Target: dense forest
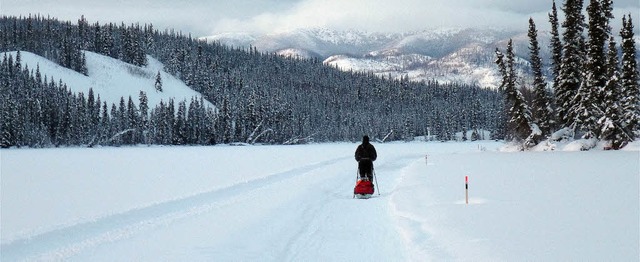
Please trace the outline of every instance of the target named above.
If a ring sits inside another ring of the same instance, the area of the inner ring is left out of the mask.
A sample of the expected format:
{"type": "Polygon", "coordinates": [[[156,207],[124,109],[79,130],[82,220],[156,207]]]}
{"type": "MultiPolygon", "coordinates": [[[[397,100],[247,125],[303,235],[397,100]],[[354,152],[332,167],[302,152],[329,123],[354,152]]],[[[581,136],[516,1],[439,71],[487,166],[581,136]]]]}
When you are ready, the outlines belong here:
{"type": "Polygon", "coordinates": [[[506,55],[496,49],[496,62],[503,77],[502,86],[505,96],[505,110],[507,114],[507,132],[506,136],[523,142],[523,149],[534,146],[543,139],[550,137],[554,139],[571,138],[579,138],[593,141],[583,146],[584,151],[596,146],[596,141],[607,141],[605,148],[620,149],[640,135],[640,83],[632,18],[630,14],[622,17],[622,28],[619,33],[622,42],[619,51],[611,24],[613,17],[613,0],[590,0],[586,9],[588,17],[583,15],[583,0],[565,0],[562,9],[565,14],[565,20],[560,24],[557,8],[554,0],[549,15],[552,39],[553,88],[549,90],[543,78],[536,25],[533,19],[529,19],[530,57],[534,78],[533,87],[524,89],[532,89],[535,96],[531,104],[526,102],[518,85],[522,83],[515,72],[514,65],[515,58],[512,41],[507,44],[506,55]]]}
{"type": "MultiPolygon", "coordinates": [[[[87,145],[182,144],[200,145],[235,142],[281,144],[334,141],[357,141],[366,133],[376,140],[410,140],[417,136],[431,134],[442,140],[454,139],[454,133],[466,130],[490,130],[494,139],[504,136],[503,98],[500,92],[461,84],[440,84],[436,82],[412,82],[405,79],[396,80],[380,78],[366,73],[341,71],[313,59],[299,59],[258,52],[255,48],[239,49],[200,40],[173,30],[158,31],[151,25],[90,23],[83,17],[75,23],[37,16],[0,18],[0,52],[15,51],[29,51],[86,75],[85,52],[93,52],[115,58],[137,66],[146,66],[148,54],[164,63],[166,71],[176,76],[217,107],[207,109],[203,101],[167,101],[155,106],[148,106],[144,93],[140,94],[138,106],[129,98],[123,97],[119,104],[108,105],[95,94],[71,93],[61,81],[42,76],[38,68],[21,67],[20,56],[3,55],[0,71],[1,115],[0,146],[5,147],[21,146],[38,147],[87,145]]],[[[161,90],[161,78],[156,85],[161,90]]]]}

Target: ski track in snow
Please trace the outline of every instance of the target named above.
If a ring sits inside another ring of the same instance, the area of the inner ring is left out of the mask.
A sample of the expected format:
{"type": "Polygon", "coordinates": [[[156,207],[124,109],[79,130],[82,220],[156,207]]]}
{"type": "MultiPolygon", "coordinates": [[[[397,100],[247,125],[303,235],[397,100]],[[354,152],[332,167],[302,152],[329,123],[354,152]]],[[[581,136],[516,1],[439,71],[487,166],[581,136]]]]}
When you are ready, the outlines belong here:
{"type": "MultiPolygon", "coordinates": [[[[340,175],[340,179],[331,179],[335,186],[333,190],[324,194],[316,194],[325,197],[319,198],[308,197],[303,199],[314,199],[314,203],[306,203],[306,207],[301,217],[307,226],[299,229],[286,246],[291,247],[284,252],[292,252],[276,260],[279,261],[297,261],[320,260],[340,261],[353,256],[343,256],[338,253],[331,253],[337,250],[350,250],[361,253],[360,257],[364,260],[379,260],[385,254],[396,253],[393,259],[404,261],[402,249],[390,244],[398,244],[393,238],[396,234],[395,230],[389,230],[378,225],[387,225],[393,222],[388,211],[388,200],[393,183],[390,179],[395,180],[398,176],[398,170],[420,158],[420,155],[412,154],[398,156],[377,165],[375,171],[380,183],[389,187],[381,189],[376,186],[376,192],[370,199],[358,200],[345,193],[339,185],[350,184],[356,180],[355,173],[351,176],[340,175]],[[339,239],[345,235],[357,236],[350,239],[339,239]],[[339,211],[352,210],[355,212],[346,214],[339,211]],[[322,253],[326,257],[316,257],[322,253]],[[335,236],[330,239],[326,236],[335,236]],[[362,240],[353,240],[353,238],[362,240]]],[[[354,172],[350,169],[343,172],[354,172]]]]}
{"type": "MultiPolygon", "coordinates": [[[[396,253],[398,261],[405,260],[402,256],[404,250],[388,243],[398,243],[400,239],[393,227],[379,227],[375,225],[393,223],[388,203],[394,187],[393,180],[397,180],[403,168],[421,158],[421,155],[409,154],[377,162],[376,171],[378,179],[386,188],[376,188],[376,193],[371,199],[361,200],[352,198],[352,193],[344,190],[345,185],[351,187],[356,178],[352,156],[344,156],[278,173],[218,190],[200,193],[189,197],[167,201],[117,214],[108,216],[39,234],[26,239],[20,239],[2,245],[2,260],[11,261],[34,260],[43,261],[77,259],[77,255],[85,253],[93,248],[131,238],[144,232],[170,227],[180,221],[202,215],[247,201],[259,194],[260,190],[269,187],[278,187],[287,188],[301,183],[291,180],[325,176],[319,181],[313,180],[311,186],[323,191],[320,195],[312,190],[295,191],[296,197],[289,201],[299,201],[299,204],[281,204],[277,207],[289,208],[299,206],[300,210],[290,210],[266,219],[280,222],[284,228],[287,222],[292,220],[305,221],[301,227],[287,228],[288,234],[282,237],[281,243],[273,243],[271,254],[262,254],[263,258],[272,261],[298,261],[312,259],[323,259],[316,256],[323,250],[334,250],[338,247],[343,250],[366,250],[363,254],[363,258],[377,259],[383,254],[396,253]],[[328,239],[328,236],[341,236],[347,233],[359,235],[362,241],[352,241],[353,239],[328,239]],[[345,210],[355,210],[349,214],[340,213],[345,210]],[[363,242],[367,240],[371,241],[365,248],[363,242]]],[[[324,259],[338,260],[341,255],[328,252],[324,259]]]]}
{"type": "MultiPolygon", "coordinates": [[[[322,162],[293,169],[288,171],[249,181],[222,189],[202,193],[185,198],[173,200],[134,210],[97,219],[90,222],[78,224],[44,233],[25,239],[17,240],[0,246],[2,253],[2,260],[9,261],[34,260],[64,260],[95,246],[128,238],[140,232],[169,225],[177,221],[202,214],[214,209],[232,204],[237,201],[238,197],[267,186],[293,178],[297,176],[304,175],[314,170],[324,168],[351,157],[341,157],[322,162]]],[[[314,206],[310,205],[310,213],[315,213],[314,206]]]]}

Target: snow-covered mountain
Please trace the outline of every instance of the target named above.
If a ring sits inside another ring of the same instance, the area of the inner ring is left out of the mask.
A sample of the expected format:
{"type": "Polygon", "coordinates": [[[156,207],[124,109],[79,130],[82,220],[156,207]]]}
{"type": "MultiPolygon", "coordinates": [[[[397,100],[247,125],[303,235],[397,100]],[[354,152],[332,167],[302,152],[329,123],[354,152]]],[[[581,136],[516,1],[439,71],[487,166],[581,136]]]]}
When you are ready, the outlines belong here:
{"type": "MultiPolygon", "coordinates": [[[[285,33],[257,36],[246,34],[228,34],[212,36],[206,39],[233,46],[254,47],[261,51],[300,57],[313,57],[321,59],[326,63],[347,70],[372,72],[380,76],[391,76],[396,78],[407,76],[413,80],[437,80],[441,82],[460,82],[479,85],[485,87],[496,87],[499,80],[497,69],[494,63],[496,46],[505,50],[508,39],[513,39],[516,54],[521,58],[521,73],[526,76],[528,71],[528,39],[526,32],[486,29],[472,29],[450,28],[400,34],[367,33],[359,31],[335,31],[324,29],[303,29],[285,33]]],[[[540,31],[538,39],[541,43],[543,59],[548,56],[548,34],[540,31]]],[[[544,63],[550,62],[546,58],[544,63]]]]}
{"type": "MultiPolygon", "coordinates": [[[[21,64],[23,68],[27,66],[34,72],[38,67],[43,78],[47,76],[48,82],[52,79],[56,82],[61,81],[66,84],[68,89],[74,93],[82,92],[85,96],[89,93],[89,89],[93,89],[95,95],[100,97],[101,101],[106,102],[110,106],[114,104],[118,105],[122,96],[127,102],[129,95],[137,106],[138,105],[140,91],[146,92],[149,106],[153,107],[162,101],[167,102],[173,98],[177,102],[185,100],[189,102],[193,97],[199,99],[203,96],[189,87],[179,79],[164,71],[164,65],[153,57],[147,55],[148,65],[144,67],[135,66],[110,57],[91,52],[85,51],[88,76],[61,66],[43,57],[29,52],[21,51],[21,64]],[[155,85],[157,73],[160,72],[162,84],[162,92],[156,91],[155,85]]],[[[17,52],[7,52],[16,58],[17,52]]],[[[208,106],[213,107],[211,103],[205,100],[208,106]]]]}

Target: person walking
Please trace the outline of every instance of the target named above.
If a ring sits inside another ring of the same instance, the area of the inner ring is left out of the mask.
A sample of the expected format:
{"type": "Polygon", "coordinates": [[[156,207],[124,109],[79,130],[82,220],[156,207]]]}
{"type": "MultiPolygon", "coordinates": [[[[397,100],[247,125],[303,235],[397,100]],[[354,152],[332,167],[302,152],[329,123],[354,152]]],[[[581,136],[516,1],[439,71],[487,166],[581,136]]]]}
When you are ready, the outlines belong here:
{"type": "Polygon", "coordinates": [[[371,144],[367,135],[362,137],[362,143],[357,148],[355,152],[355,159],[358,163],[358,168],[359,174],[361,179],[367,178],[369,181],[373,181],[373,163],[377,158],[377,153],[375,147],[371,144]]]}

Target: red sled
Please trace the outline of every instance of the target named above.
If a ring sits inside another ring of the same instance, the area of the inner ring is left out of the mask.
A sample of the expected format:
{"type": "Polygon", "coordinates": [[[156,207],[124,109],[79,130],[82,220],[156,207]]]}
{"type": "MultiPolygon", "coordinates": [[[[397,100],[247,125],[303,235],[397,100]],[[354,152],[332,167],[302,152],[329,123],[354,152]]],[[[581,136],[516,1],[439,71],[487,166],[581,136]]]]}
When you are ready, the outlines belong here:
{"type": "Polygon", "coordinates": [[[373,196],[374,190],[374,184],[370,181],[367,179],[359,179],[356,183],[354,190],[354,197],[361,198],[370,198],[372,194],[373,196]]]}

